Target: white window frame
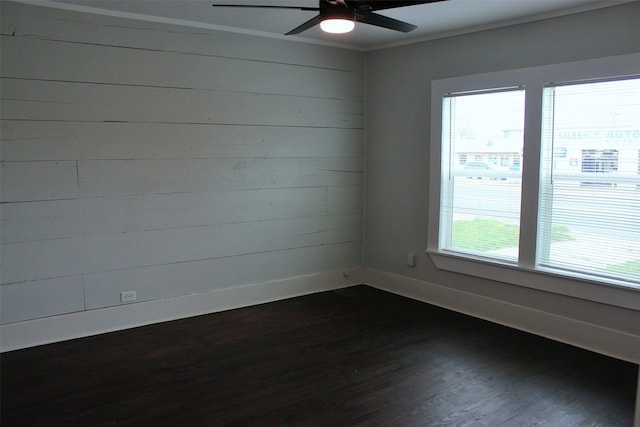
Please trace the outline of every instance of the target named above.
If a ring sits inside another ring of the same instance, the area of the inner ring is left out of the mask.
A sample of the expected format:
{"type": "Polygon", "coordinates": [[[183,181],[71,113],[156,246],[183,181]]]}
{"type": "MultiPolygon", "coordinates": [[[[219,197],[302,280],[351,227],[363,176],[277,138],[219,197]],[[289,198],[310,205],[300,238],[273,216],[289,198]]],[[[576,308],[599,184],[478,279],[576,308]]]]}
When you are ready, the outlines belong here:
{"type": "Polygon", "coordinates": [[[440,269],[599,302],[636,310],[640,310],[640,289],[624,283],[602,282],[591,276],[564,275],[556,271],[548,271],[536,268],[536,255],[541,147],[543,96],[544,89],[549,83],[587,80],[627,76],[640,74],[640,54],[631,54],[588,60],[434,80],[431,85],[431,118],[430,173],[427,252],[436,265],[440,269]],[[442,118],[443,98],[448,94],[480,91],[519,86],[525,87],[525,116],[524,147],[522,169],[522,189],[519,252],[519,261],[516,265],[491,259],[484,259],[440,249],[441,164],[442,154],[442,118]]]}

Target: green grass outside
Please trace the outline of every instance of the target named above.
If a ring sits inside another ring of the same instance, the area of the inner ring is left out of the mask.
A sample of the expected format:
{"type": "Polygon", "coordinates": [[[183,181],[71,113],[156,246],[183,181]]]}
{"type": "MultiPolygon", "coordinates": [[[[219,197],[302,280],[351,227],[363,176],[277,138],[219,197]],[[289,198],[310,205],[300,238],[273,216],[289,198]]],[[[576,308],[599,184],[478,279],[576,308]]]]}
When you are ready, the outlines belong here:
{"type": "MultiPolygon", "coordinates": [[[[453,247],[461,248],[483,252],[518,246],[519,242],[519,230],[518,226],[506,224],[495,219],[488,219],[476,218],[472,220],[463,220],[455,221],[453,225],[453,247]]],[[[608,266],[606,270],[634,278],[640,278],[640,259],[623,263],[608,266]]],[[[551,236],[553,242],[576,240],[570,234],[568,227],[556,225],[552,227],[551,236]]]]}
{"type": "Polygon", "coordinates": [[[621,273],[625,275],[633,277],[640,278],[640,260],[636,260],[618,264],[607,266],[607,270],[612,272],[621,273]]]}
{"type": "MultiPolygon", "coordinates": [[[[519,242],[519,226],[506,224],[496,219],[488,219],[476,218],[472,220],[463,220],[455,221],[453,225],[453,230],[452,243],[453,247],[463,248],[478,251],[490,251],[512,247],[517,247],[519,242]]],[[[553,242],[574,240],[566,226],[556,226],[552,226],[552,232],[551,239],[553,242]]]]}

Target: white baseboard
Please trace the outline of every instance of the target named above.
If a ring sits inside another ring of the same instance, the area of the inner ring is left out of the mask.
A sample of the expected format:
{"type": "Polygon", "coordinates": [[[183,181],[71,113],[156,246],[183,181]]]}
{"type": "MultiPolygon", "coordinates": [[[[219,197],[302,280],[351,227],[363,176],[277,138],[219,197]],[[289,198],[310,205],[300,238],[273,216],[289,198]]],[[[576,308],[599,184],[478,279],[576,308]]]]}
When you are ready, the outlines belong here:
{"type": "Polygon", "coordinates": [[[640,363],[640,336],[635,335],[547,312],[509,303],[399,275],[365,267],[364,272],[364,283],[373,287],[500,324],[521,330],[637,364],[640,363]]]}
{"type": "Polygon", "coordinates": [[[135,327],[242,307],[360,284],[364,284],[390,292],[521,330],[624,360],[640,363],[640,337],[638,336],[523,306],[508,303],[411,278],[370,268],[352,267],[353,268],[329,271],[259,283],[215,290],[209,292],[110,307],[0,325],[0,352],[8,351],[135,327]],[[348,278],[343,277],[344,272],[350,273],[348,278]]]}
{"type": "Polygon", "coordinates": [[[362,283],[362,267],[351,268],[329,271],[293,277],[261,283],[214,290],[209,292],[84,311],[7,324],[0,325],[0,352],[8,351],[141,326],[172,320],[217,312],[350,286],[362,283]],[[342,275],[348,273],[347,279],[342,275]]]}

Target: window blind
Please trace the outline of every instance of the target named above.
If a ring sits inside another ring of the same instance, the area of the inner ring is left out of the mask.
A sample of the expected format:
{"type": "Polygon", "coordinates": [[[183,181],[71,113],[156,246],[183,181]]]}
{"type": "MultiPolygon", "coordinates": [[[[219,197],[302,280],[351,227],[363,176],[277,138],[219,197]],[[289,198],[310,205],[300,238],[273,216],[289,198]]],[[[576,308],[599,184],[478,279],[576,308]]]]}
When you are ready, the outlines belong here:
{"type": "Polygon", "coordinates": [[[608,81],[550,84],[544,89],[542,147],[538,242],[538,262],[539,266],[640,283],[640,77],[608,81]]]}

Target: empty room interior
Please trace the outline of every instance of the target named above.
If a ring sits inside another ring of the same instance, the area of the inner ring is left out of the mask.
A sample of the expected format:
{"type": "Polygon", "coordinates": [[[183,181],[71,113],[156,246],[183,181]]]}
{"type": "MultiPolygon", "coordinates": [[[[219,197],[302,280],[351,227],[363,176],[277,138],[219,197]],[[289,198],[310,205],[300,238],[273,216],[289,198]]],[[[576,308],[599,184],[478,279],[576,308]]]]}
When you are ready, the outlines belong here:
{"type": "MultiPolygon", "coordinates": [[[[374,26],[381,22],[358,10],[353,35],[323,34],[316,26],[296,35],[283,35],[318,12],[253,8],[222,10],[202,1],[0,1],[1,102],[0,403],[1,425],[292,425],[640,426],[640,1],[558,0],[556,10],[482,23],[458,19],[457,26],[423,34],[427,15],[461,13],[483,1],[451,0],[394,8],[378,13],[419,24],[414,36],[374,26]],[[182,14],[168,16],[169,5],[182,14]]],[[[289,6],[319,2],[251,0],[225,3],[289,6]]],[[[321,7],[343,7],[371,2],[321,0],[321,7]]],[[[506,0],[486,0],[479,9],[508,9],[506,0]]]]}

